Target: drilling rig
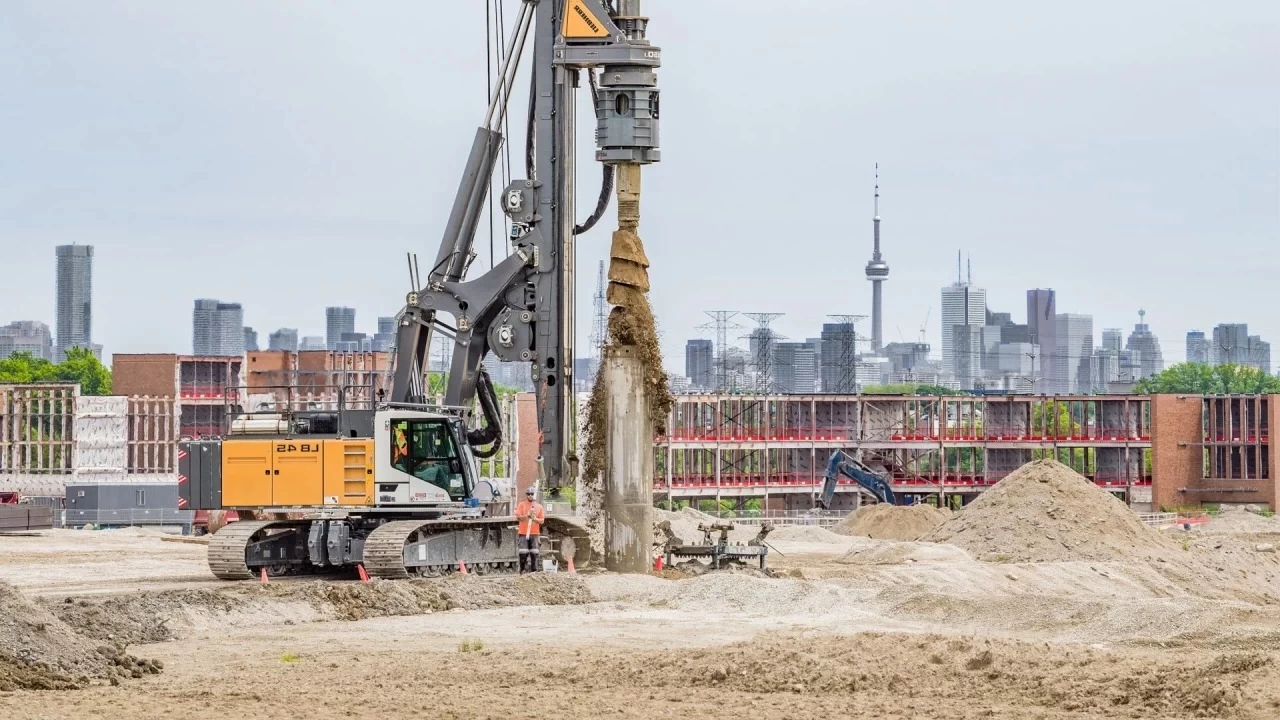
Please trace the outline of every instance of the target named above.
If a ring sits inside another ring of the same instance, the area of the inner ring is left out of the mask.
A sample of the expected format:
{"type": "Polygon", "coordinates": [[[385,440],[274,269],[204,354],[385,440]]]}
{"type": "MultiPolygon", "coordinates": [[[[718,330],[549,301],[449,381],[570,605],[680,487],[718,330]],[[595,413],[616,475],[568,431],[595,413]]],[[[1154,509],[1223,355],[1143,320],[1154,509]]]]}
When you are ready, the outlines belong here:
{"type": "MultiPolygon", "coordinates": [[[[393,364],[385,393],[372,410],[347,410],[340,394],[337,413],[284,408],[262,413],[235,407],[219,440],[187,444],[186,455],[199,457],[201,490],[191,509],[227,509],[261,519],[233,522],[215,533],[209,545],[209,565],[223,579],[306,573],[363,566],[371,576],[389,578],[444,575],[464,564],[482,572],[509,572],[517,567],[515,517],[489,515],[475,460],[497,452],[502,424],[494,388],[480,361],[490,352],[502,361],[529,361],[536,395],[539,486],[554,495],[577,479],[574,371],[576,241],[605,211],[618,167],[622,222],[638,215],[640,166],[658,161],[659,49],[648,42],[639,0],[524,0],[520,5],[484,119],[477,129],[436,257],[424,280],[411,268],[412,287],[399,314],[393,364]],[[524,177],[503,188],[498,203],[510,221],[511,254],[487,272],[470,278],[474,239],[501,146],[511,92],[527,42],[532,48],[524,177]],[[576,104],[585,76],[596,114],[596,159],[605,165],[599,203],[583,224],[576,224],[576,104]],[[453,352],[442,403],[430,404],[425,381],[432,339],[437,333],[453,340],[453,352]],[[472,417],[477,399],[483,423],[472,417]]],[[[583,567],[592,553],[582,528],[551,518],[547,523],[546,550],[583,567]]],[[[648,266],[641,249],[619,253],[623,261],[648,266]]],[[[647,292],[647,277],[622,283],[647,292]]]]}

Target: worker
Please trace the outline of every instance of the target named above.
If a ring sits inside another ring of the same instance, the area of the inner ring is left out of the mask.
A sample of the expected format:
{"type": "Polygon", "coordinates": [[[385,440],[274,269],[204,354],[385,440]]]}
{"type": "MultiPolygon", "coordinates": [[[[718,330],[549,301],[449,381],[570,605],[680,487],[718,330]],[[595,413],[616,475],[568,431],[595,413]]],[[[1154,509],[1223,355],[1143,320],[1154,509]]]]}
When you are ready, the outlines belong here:
{"type": "Polygon", "coordinates": [[[537,572],[540,566],[540,536],[541,526],[545,519],[545,509],[535,498],[535,489],[531,486],[525,490],[525,499],[516,506],[515,514],[519,522],[517,543],[520,573],[529,572],[537,572]]]}
{"type": "Polygon", "coordinates": [[[406,472],[409,472],[409,453],[406,432],[407,423],[399,422],[395,427],[393,433],[394,438],[392,463],[400,469],[406,472]]]}

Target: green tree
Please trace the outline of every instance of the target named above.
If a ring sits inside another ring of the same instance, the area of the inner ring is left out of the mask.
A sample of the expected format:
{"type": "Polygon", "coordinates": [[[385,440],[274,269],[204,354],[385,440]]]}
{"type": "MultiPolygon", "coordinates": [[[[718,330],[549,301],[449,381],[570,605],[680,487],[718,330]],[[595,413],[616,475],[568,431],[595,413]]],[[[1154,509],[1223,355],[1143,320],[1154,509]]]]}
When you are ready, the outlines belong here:
{"type": "Polygon", "coordinates": [[[922,396],[947,396],[964,395],[969,394],[963,391],[955,390],[937,385],[920,384],[916,386],[914,394],[922,396]]]}
{"type": "Polygon", "coordinates": [[[1139,381],[1135,391],[1144,394],[1171,393],[1206,394],[1267,394],[1280,393],[1280,379],[1256,368],[1232,364],[1212,366],[1201,363],[1187,362],[1174,365],[1157,374],[1139,381]]]}
{"type": "Polygon", "coordinates": [[[13,383],[17,384],[50,382],[57,381],[56,367],[46,359],[36,358],[29,352],[17,352],[4,359],[0,359],[0,383],[13,383]]]}
{"type": "Polygon", "coordinates": [[[57,379],[66,382],[80,383],[82,395],[109,395],[112,390],[112,379],[110,371],[97,359],[88,348],[74,347],[67,351],[67,358],[56,366],[57,379]]]}
{"type": "Polygon", "coordinates": [[[60,382],[80,383],[82,393],[86,395],[110,395],[112,387],[110,371],[87,349],[76,347],[68,351],[66,360],[56,365],[42,358],[37,358],[26,352],[15,353],[0,361],[0,383],[14,383],[18,384],[60,382]]]}
{"type": "Polygon", "coordinates": [[[882,395],[915,395],[917,390],[918,385],[911,383],[903,383],[901,384],[869,385],[863,387],[861,391],[863,394],[882,395]]]}

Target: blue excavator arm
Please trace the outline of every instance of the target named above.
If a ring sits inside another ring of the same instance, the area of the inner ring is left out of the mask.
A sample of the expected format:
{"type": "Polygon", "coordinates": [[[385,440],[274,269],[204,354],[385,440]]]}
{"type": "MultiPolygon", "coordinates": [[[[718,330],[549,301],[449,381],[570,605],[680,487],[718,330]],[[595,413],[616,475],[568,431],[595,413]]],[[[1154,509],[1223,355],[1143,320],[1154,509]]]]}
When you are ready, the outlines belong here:
{"type": "Polygon", "coordinates": [[[831,456],[824,478],[823,490],[819,498],[819,504],[824,509],[829,509],[836,490],[840,474],[848,477],[883,503],[896,504],[896,499],[887,479],[876,473],[854,457],[838,449],[831,456]]]}

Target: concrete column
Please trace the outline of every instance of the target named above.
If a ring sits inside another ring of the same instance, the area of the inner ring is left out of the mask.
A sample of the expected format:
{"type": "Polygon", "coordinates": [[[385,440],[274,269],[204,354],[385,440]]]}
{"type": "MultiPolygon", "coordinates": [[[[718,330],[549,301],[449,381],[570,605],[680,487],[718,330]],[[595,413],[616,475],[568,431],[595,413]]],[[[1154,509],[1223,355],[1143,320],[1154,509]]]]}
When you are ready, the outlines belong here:
{"type": "Polygon", "coordinates": [[[606,465],[604,481],[604,536],[606,569],[617,572],[643,573],[649,570],[653,535],[652,476],[653,472],[652,427],[648,398],[644,387],[645,371],[636,348],[626,346],[607,348],[604,360],[604,380],[607,384],[606,433],[606,465]]]}

